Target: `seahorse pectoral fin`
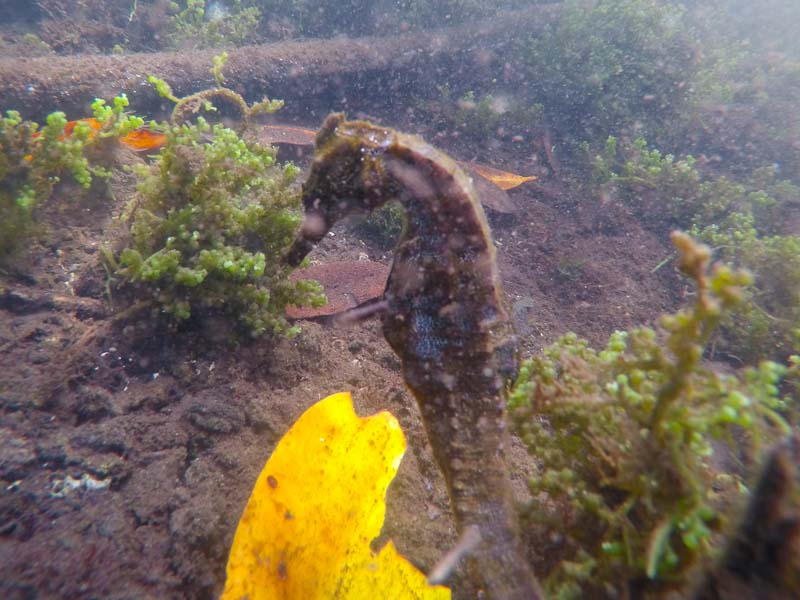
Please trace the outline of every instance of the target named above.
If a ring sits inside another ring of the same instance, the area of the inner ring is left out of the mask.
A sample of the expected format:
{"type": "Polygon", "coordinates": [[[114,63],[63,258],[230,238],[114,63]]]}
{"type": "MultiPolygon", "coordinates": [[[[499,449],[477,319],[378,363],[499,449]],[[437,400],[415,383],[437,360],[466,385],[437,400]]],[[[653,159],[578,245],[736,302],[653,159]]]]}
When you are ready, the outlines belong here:
{"type": "Polygon", "coordinates": [[[349,326],[363,321],[386,312],[389,306],[387,301],[384,297],[380,297],[357,306],[337,314],[333,320],[334,324],[338,326],[349,326]]]}
{"type": "Polygon", "coordinates": [[[337,113],[332,113],[327,116],[323,124],[316,134],[315,143],[315,147],[318,149],[322,148],[328,140],[332,138],[336,131],[339,125],[345,122],[346,118],[344,113],[341,112],[337,113]]]}
{"type": "Polygon", "coordinates": [[[509,334],[504,341],[496,345],[494,351],[497,368],[504,382],[509,386],[515,382],[519,375],[519,340],[517,336],[513,334],[509,334]]]}

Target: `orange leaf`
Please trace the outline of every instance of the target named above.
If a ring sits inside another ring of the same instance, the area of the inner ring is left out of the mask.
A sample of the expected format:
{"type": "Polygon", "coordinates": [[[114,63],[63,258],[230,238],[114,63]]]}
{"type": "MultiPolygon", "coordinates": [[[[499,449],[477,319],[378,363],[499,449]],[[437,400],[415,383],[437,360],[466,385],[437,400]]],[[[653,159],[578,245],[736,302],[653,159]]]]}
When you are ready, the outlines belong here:
{"type": "Polygon", "coordinates": [[[157,132],[144,128],[140,128],[131,132],[124,137],[120,138],[120,142],[126,145],[136,151],[144,151],[159,148],[165,144],[167,135],[162,132],[157,132]]]}
{"type": "MultiPolygon", "coordinates": [[[[95,118],[85,118],[80,120],[70,121],[65,125],[64,131],[64,135],[69,136],[74,132],[75,126],[79,123],[84,123],[88,125],[92,132],[96,132],[100,130],[103,124],[95,118]]],[[[90,137],[93,137],[93,133],[90,137]]]]}
{"type": "MultiPolygon", "coordinates": [[[[102,126],[101,122],[94,118],[86,118],[84,119],[75,120],[65,123],[63,135],[57,137],[57,139],[61,141],[72,135],[75,128],[78,123],[86,123],[91,130],[89,137],[91,139],[102,126]]],[[[32,138],[35,139],[42,135],[41,131],[33,133],[32,138]]]]}
{"type": "MultiPolygon", "coordinates": [[[[159,132],[154,132],[146,128],[140,128],[121,138],[120,142],[128,146],[136,151],[144,151],[149,150],[163,146],[166,140],[166,134],[159,132]]],[[[103,124],[95,118],[87,118],[83,119],[70,121],[65,125],[63,134],[57,138],[63,140],[72,135],[75,128],[78,123],[84,123],[88,125],[91,130],[89,138],[93,138],[96,132],[100,130],[103,124]]],[[[31,136],[35,139],[41,136],[41,132],[37,131],[31,136]]],[[[32,156],[26,156],[25,160],[31,160],[32,156]]]]}
{"type": "Polygon", "coordinates": [[[537,176],[523,176],[473,162],[463,162],[459,161],[459,165],[481,176],[490,181],[502,190],[507,190],[512,189],[526,182],[537,180],[537,176]]]}

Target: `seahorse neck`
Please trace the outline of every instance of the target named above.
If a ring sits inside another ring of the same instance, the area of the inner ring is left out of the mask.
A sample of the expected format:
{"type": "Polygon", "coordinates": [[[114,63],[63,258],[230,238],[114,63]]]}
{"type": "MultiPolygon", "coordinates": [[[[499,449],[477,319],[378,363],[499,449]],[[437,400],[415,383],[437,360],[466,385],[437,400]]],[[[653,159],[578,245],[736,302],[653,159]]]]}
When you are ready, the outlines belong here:
{"type": "Polygon", "coordinates": [[[405,210],[408,220],[406,236],[419,238],[420,247],[432,252],[464,252],[469,249],[473,252],[485,252],[487,243],[489,228],[479,202],[469,179],[451,159],[415,136],[396,134],[392,144],[385,148],[383,162],[386,177],[391,179],[395,196],[405,210]]]}

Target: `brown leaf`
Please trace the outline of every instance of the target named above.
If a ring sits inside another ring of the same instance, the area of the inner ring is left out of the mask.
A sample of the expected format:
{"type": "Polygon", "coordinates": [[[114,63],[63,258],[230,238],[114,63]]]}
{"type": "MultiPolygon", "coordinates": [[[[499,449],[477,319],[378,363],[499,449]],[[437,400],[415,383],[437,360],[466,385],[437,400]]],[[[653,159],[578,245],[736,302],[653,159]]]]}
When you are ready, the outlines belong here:
{"type": "Polygon", "coordinates": [[[507,193],[502,189],[493,184],[488,180],[481,177],[473,177],[473,185],[480,201],[484,207],[501,214],[515,214],[517,210],[507,193]]]}
{"type": "Polygon", "coordinates": [[[319,308],[287,306],[286,314],[289,318],[306,319],[334,315],[379,297],[383,294],[390,270],[388,266],[370,261],[336,261],[327,263],[314,265],[307,268],[295,270],[290,276],[290,280],[311,279],[321,282],[329,303],[319,308]]]}
{"type": "Polygon", "coordinates": [[[316,132],[312,130],[297,127],[282,125],[264,125],[259,134],[259,141],[264,144],[284,144],[304,146],[313,146],[315,141],[316,132]]]}

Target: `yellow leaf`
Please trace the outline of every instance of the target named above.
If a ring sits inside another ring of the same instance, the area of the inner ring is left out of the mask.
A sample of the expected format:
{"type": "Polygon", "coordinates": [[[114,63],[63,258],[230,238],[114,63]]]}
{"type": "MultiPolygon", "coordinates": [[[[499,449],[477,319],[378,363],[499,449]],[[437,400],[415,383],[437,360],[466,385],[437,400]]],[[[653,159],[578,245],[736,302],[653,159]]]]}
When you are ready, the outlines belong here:
{"type": "Polygon", "coordinates": [[[362,419],[355,414],[349,393],[340,393],[328,397],[307,410],[281,440],[260,475],[237,528],[227,567],[227,579],[221,600],[393,598],[450,599],[450,590],[440,586],[429,586],[423,574],[398,554],[390,541],[377,555],[370,550],[370,542],[379,535],[384,520],[386,490],[396,473],[406,447],[404,436],[395,418],[388,411],[362,419]]]}
{"type": "Polygon", "coordinates": [[[477,163],[471,162],[459,162],[460,165],[468,169],[490,181],[502,190],[507,190],[512,189],[526,182],[537,180],[536,176],[522,176],[477,163]]]}

